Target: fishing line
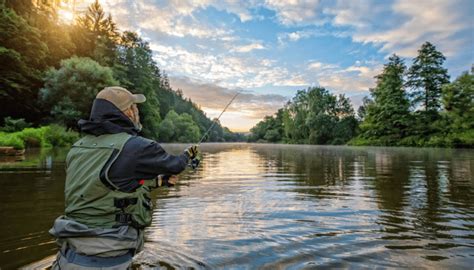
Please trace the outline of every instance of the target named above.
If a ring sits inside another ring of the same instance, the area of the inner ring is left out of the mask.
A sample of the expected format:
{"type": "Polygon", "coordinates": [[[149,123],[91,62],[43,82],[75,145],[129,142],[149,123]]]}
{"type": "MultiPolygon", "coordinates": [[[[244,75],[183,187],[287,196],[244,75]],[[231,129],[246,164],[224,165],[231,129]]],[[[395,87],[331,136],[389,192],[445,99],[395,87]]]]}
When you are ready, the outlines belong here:
{"type": "Polygon", "coordinates": [[[217,122],[218,122],[220,118],[226,110],[238,95],[240,94],[241,90],[239,90],[232,98],[229,102],[225,107],[218,117],[214,119],[212,124],[207,130],[202,137],[198,143],[198,145],[200,145],[207,135],[212,129],[217,122]]]}
{"type": "MultiPolygon", "coordinates": [[[[219,120],[220,118],[227,109],[235,99],[240,93],[243,90],[239,90],[232,98],[226,106],[225,106],[223,110],[218,117],[214,119],[211,125],[204,134],[201,138],[197,144],[198,145],[200,145],[206,137],[208,134],[219,120]]],[[[197,158],[192,159],[190,164],[189,165],[193,168],[191,169],[195,169],[199,166],[200,160],[200,158],[196,157],[197,158]]]]}

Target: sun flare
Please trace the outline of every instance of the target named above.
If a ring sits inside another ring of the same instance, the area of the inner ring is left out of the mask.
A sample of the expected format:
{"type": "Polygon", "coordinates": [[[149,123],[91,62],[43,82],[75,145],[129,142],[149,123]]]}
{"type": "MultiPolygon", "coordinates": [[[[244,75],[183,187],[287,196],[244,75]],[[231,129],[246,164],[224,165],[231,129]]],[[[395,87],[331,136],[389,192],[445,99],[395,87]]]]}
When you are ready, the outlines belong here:
{"type": "Polygon", "coordinates": [[[70,10],[64,9],[59,9],[58,12],[58,16],[61,21],[64,22],[68,24],[72,24],[74,21],[74,12],[70,10]]]}

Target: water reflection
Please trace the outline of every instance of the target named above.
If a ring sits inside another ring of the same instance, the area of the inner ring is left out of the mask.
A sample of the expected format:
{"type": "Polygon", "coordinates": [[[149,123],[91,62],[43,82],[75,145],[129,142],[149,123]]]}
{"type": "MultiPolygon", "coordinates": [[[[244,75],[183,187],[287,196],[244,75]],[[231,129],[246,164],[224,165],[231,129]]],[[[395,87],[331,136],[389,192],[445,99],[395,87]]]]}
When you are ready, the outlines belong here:
{"type": "Polygon", "coordinates": [[[166,256],[161,258],[162,262],[176,262],[175,267],[205,265],[211,267],[244,267],[250,264],[256,267],[297,267],[328,266],[339,267],[357,264],[363,267],[377,265],[394,267],[427,265],[437,266],[450,265],[467,266],[471,263],[473,204],[471,200],[463,200],[463,207],[452,208],[453,202],[451,189],[463,192],[462,198],[472,197],[473,183],[465,180],[467,175],[472,180],[472,172],[466,160],[472,160],[473,151],[428,149],[402,149],[289,146],[236,145],[223,146],[207,146],[204,166],[197,171],[184,177],[183,185],[170,193],[168,198],[158,200],[158,210],[155,214],[155,226],[149,230],[148,253],[137,259],[137,263],[150,258],[160,258],[160,247],[175,247],[191,258],[188,262],[179,254],[180,261],[166,256]],[[464,229],[464,238],[456,237],[446,238],[446,233],[458,233],[449,226],[459,229],[459,223],[464,229]],[[452,174],[455,166],[464,173],[461,178],[452,174]],[[446,214],[456,210],[460,214],[454,217],[446,214]]]}
{"type": "Polygon", "coordinates": [[[19,163],[11,161],[0,163],[0,212],[1,216],[0,231],[0,268],[5,269],[13,269],[55,253],[56,247],[47,231],[51,225],[52,220],[64,210],[64,194],[63,196],[65,174],[63,161],[65,149],[56,150],[33,150],[26,153],[24,161],[19,163]]]}
{"type": "MultiPolygon", "coordinates": [[[[184,173],[178,186],[156,192],[153,226],[146,230],[146,248],[135,260],[135,267],[161,265],[170,268],[266,268],[363,267],[403,267],[470,268],[474,259],[474,179],[474,152],[469,150],[390,148],[364,148],[280,145],[208,144],[203,146],[204,158],[198,170],[184,173]]],[[[36,160],[37,165],[25,168],[11,167],[0,174],[0,180],[3,185],[1,211],[3,219],[10,222],[0,224],[0,267],[20,266],[13,258],[26,256],[31,262],[53,252],[54,246],[46,232],[55,216],[62,211],[64,171],[60,153],[46,155],[36,160]]],[[[184,145],[166,145],[167,150],[177,153],[183,151],[184,145]]]]}

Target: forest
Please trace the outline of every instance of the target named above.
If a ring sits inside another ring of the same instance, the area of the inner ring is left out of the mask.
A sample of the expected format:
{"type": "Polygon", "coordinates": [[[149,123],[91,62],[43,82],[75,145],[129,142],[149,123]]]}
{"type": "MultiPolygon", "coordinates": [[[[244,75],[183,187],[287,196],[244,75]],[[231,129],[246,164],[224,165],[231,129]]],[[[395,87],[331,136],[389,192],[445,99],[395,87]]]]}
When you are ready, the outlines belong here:
{"type": "Polygon", "coordinates": [[[282,108],[275,115],[266,117],[251,129],[250,141],[299,144],[337,144],[387,146],[440,147],[474,148],[474,71],[464,73],[451,82],[447,70],[443,66],[446,57],[432,44],[426,41],[420,48],[409,68],[400,57],[394,54],[390,56],[381,73],[375,77],[376,85],[370,92],[370,97],[364,98],[362,105],[355,111],[349,99],[343,95],[336,96],[323,87],[315,87],[301,90],[282,108]]]}
{"type": "MultiPolygon", "coordinates": [[[[86,13],[77,18],[74,24],[69,25],[60,21],[56,9],[48,4],[34,4],[30,1],[0,0],[0,9],[0,95],[0,124],[4,131],[17,131],[30,126],[38,127],[52,124],[61,126],[73,131],[77,129],[77,120],[88,117],[94,97],[104,86],[120,85],[136,93],[143,93],[147,98],[147,102],[139,106],[144,136],[163,142],[197,142],[213,122],[196,104],[184,97],[181,90],[171,88],[167,74],[157,66],[148,42],[134,32],[119,30],[111,15],[104,11],[98,1],[90,5],[86,13]]],[[[244,140],[243,134],[234,133],[217,123],[204,141],[217,142],[244,140]]]]}
{"type": "MultiPolygon", "coordinates": [[[[73,25],[60,22],[56,9],[46,4],[37,5],[30,1],[0,0],[0,59],[3,64],[0,68],[0,121],[1,131],[0,145],[8,145],[19,138],[6,138],[5,132],[20,132],[23,128],[54,125],[53,130],[75,131],[78,118],[87,118],[96,93],[105,86],[119,85],[146,96],[148,101],[139,107],[143,126],[143,135],[161,142],[196,142],[213,123],[193,100],[184,97],[181,89],[172,89],[166,72],[158,67],[149,44],[138,33],[119,30],[111,15],[105,12],[97,0],[92,4],[85,13],[77,18],[73,25]]],[[[376,84],[359,108],[354,109],[348,97],[334,94],[330,89],[315,87],[299,90],[289,102],[272,116],[267,116],[253,127],[249,136],[233,132],[217,123],[204,141],[217,142],[241,141],[301,144],[335,144],[393,146],[474,147],[474,74],[467,71],[451,82],[447,69],[443,66],[446,58],[432,43],[423,43],[409,67],[403,59],[394,54],[387,60],[380,74],[374,78],[376,84]]]]}

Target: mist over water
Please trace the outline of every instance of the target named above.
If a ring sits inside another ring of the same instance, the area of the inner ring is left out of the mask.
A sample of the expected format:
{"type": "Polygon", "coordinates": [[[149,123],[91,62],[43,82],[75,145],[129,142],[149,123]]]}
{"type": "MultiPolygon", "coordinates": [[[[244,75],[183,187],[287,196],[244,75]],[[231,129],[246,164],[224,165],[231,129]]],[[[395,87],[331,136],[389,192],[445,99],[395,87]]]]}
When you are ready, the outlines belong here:
{"type": "MultiPolygon", "coordinates": [[[[180,268],[278,268],[293,269],[327,267],[383,267],[470,268],[474,263],[474,150],[397,148],[235,144],[204,144],[202,148],[204,157],[200,167],[195,171],[190,170],[181,175],[179,186],[154,192],[155,205],[152,226],[146,229],[146,249],[134,259],[134,268],[157,266],[180,268]]],[[[64,154],[34,154],[35,159],[26,167],[18,163],[0,166],[1,199],[0,210],[2,221],[0,225],[0,267],[7,269],[17,267],[54,253],[55,245],[47,232],[55,217],[63,212],[64,154]]],[[[185,145],[164,145],[171,152],[181,152],[185,145]]]]}

